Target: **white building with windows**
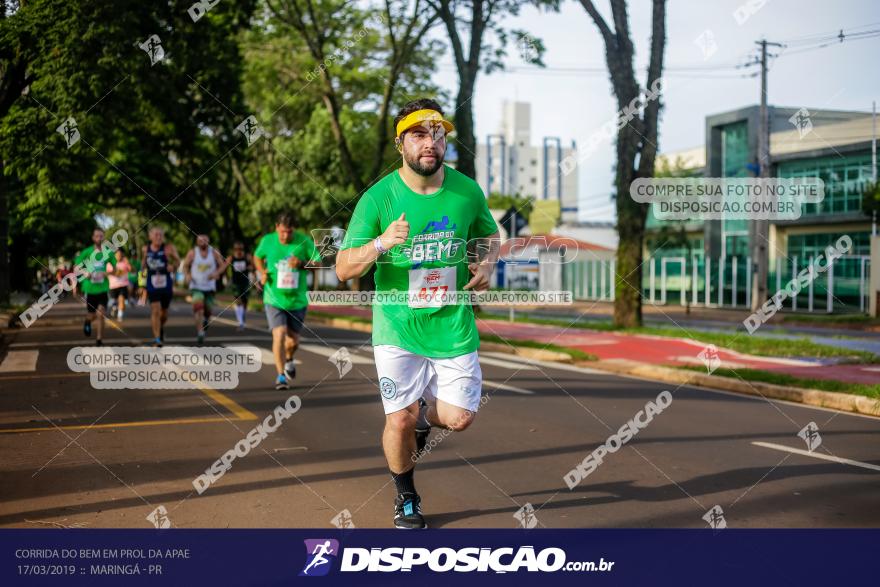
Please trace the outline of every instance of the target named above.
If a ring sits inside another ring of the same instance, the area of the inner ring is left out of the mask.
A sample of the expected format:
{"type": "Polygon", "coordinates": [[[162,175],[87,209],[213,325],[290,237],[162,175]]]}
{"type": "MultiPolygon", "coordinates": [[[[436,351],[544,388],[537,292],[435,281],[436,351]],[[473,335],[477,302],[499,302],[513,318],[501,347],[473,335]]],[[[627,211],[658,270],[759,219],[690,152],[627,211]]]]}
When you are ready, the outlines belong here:
{"type": "Polygon", "coordinates": [[[537,200],[549,200],[558,199],[561,203],[563,220],[576,221],[578,201],[578,171],[577,166],[567,174],[562,173],[560,162],[577,150],[573,140],[563,143],[561,137],[543,137],[533,142],[531,134],[531,107],[530,103],[503,101],[502,120],[498,132],[477,138],[476,168],[477,180],[487,195],[494,192],[531,197],[537,200]]]}

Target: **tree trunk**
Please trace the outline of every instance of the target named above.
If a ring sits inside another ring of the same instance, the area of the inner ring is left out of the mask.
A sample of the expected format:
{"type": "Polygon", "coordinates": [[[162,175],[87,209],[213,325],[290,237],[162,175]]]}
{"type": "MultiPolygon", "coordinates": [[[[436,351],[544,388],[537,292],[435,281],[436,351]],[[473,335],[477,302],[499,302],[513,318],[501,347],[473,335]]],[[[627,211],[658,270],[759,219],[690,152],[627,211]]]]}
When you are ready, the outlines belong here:
{"type": "MultiPolygon", "coordinates": [[[[657,151],[657,125],[661,106],[659,94],[649,100],[642,100],[644,107],[642,116],[635,115],[618,131],[616,176],[618,248],[615,284],[614,324],[618,327],[636,327],[642,324],[641,292],[642,270],[642,248],[647,210],[647,205],[635,202],[628,191],[632,181],[642,177],[653,177],[655,158],[657,151]],[[639,155],[638,169],[634,166],[639,155]]],[[[619,110],[622,114],[640,92],[633,69],[634,48],[631,38],[626,0],[610,0],[614,29],[602,17],[591,0],[579,0],[596,25],[604,40],[607,64],[619,110]]],[[[658,90],[653,85],[661,80],[665,43],[665,0],[652,0],[652,28],[651,45],[645,89],[658,90]]]]}
{"type": "Polygon", "coordinates": [[[636,202],[630,196],[629,187],[636,176],[634,161],[638,148],[639,137],[631,127],[626,126],[619,131],[617,141],[617,175],[616,179],[617,197],[617,228],[619,239],[617,253],[614,313],[614,325],[621,328],[641,327],[642,321],[641,293],[642,271],[642,242],[645,220],[644,205],[636,202]]]}
{"type": "Polygon", "coordinates": [[[10,270],[8,252],[9,228],[9,218],[8,201],[3,163],[0,159],[0,306],[9,304],[10,298],[10,270]]]}
{"type": "Polygon", "coordinates": [[[458,155],[456,169],[470,178],[476,179],[475,155],[476,151],[476,140],[474,133],[472,102],[473,89],[475,84],[476,72],[467,74],[470,79],[462,79],[456,99],[456,108],[454,118],[456,134],[456,144],[458,155]]]}

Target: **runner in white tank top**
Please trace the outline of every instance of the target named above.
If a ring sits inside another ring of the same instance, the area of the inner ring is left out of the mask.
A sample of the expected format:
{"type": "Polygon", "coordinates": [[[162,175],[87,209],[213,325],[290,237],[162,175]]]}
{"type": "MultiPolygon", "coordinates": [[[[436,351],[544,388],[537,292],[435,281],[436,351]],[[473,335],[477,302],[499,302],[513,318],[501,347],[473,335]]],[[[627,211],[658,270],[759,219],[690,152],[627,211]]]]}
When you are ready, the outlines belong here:
{"type": "Polygon", "coordinates": [[[198,235],[195,248],[189,251],[184,261],[183,265],[186,281],[190,284],[194,318],[197,330],[197,343],[202,345],[211,314],[211,307],[216,289],[216,281],[226,269],[229,263],[216,250],[209,246],[209,240],[207,235],[198,235]]]}

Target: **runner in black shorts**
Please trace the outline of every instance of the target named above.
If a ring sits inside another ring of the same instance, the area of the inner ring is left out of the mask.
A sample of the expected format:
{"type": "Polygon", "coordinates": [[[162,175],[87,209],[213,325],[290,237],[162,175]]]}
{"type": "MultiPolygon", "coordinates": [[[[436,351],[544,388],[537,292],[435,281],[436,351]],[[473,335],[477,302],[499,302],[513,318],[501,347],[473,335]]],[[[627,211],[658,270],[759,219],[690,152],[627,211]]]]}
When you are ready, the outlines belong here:
{"type": "Polygon", "coordinates": [[[164,338],[164,325],[167,320],[167,310],[170,305],[173,293],[173,279],[176,265],[180,264],[180,258],[173,244],[165,244],[164,239],[164,230],[159,227],[152,227],[149,232],[150,243],[142,248],[143,265],[147,268],[147,294],[151,309],[151,323],[155,346],[162,346],[164,338]]]}
{"type": "Polygon", "coordinates": [[[231,266],[233,291],[235,296],[235,312],[238,323],[238,330],[242,332],[245,328],[246,314],[249,296],[249,292],[252,286],[250,274],[253,270],[253,261],[251,255],[245,251],[244,244],[240,241],[236,241],[233,246],[233,252],[231,256],[227,258],[227,263],[231,266]]]}
{"type": "Polygon", "coordinates": [[[84,336],[91,336],[92,330],[92,322],[96,320],[96,343],[99,347],[102,343],[104,315],[108,302],[109,282],[107,278],[109,268],[111,273],[116,270],[116,259],[111,250],[104,247],[104,230],[95,227],[92,234],[92,245],[81,251],[75,260],[75,264],[82,264],[85,270],[84,278],[80,284],[85,297],[87,309],[87,316],[84,322],[83,329],[84,336]]]}

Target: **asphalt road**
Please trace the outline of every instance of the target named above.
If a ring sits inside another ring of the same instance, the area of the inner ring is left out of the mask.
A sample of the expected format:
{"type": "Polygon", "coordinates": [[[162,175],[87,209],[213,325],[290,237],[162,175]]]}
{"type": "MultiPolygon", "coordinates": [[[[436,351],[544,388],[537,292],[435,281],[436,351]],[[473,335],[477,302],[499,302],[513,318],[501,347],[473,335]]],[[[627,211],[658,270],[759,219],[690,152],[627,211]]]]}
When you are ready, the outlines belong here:
{"type": "MultiPolygon", "coordinates": [[[[82,305],[70,302],[58,306],[27,329],[4,331],[0,357],[0,523],[4,527],[153,527],[147,516],[160,506],[174,527],[329,527],[343,518],[358,527],[390,527],[394,493],[379,445],[383,418],[368,335],[310,325],[299,355],[298,377],[292,391],[275,391],[271,364],[243,376],[237,389],[105,390],[92,388],[87,375],[70,371],[66,359],[69,348],[94,342],[82,337],[82,305]],[[294,393],[303,406],[201,495],[193,489],[193,480],[294,393]],[[342,376],[328,357],[344,346],[351,352],[352,370],[342,376]]],[[[471,430],[442,437],[417,467],[416,481],[430,527],[517,527],[525,523],[549,527],[707,527],[704,514],[718,504],[728,527],[877,527],[880,523],[880,420],[787,403],[618,376],[546,363],[529,363],[501,354],[483,354],[484,404],[471,430]],[[562,477],[666,389],[674,401],[620,450],[607,455],[600,467],[571,491],[562,477]],[[822,443],[811,454],[797,432],[814,421],[822,443]],[[535,514],[515,516],[530,504],[535,514]]],[[[235,332],[231,308],[211,325],[206,345],[252,344],[268,350],[270,342],[263,316],[252,314],[247,332],[235,332]]],[[[149,339],[146,309],[132,308],[123,322],[105,333],[105,344],[134,345],[149,339]]],[[[194,344],[194,329],[187,304],[175,302],[166,332],[167,344],[194,344]]]]}

